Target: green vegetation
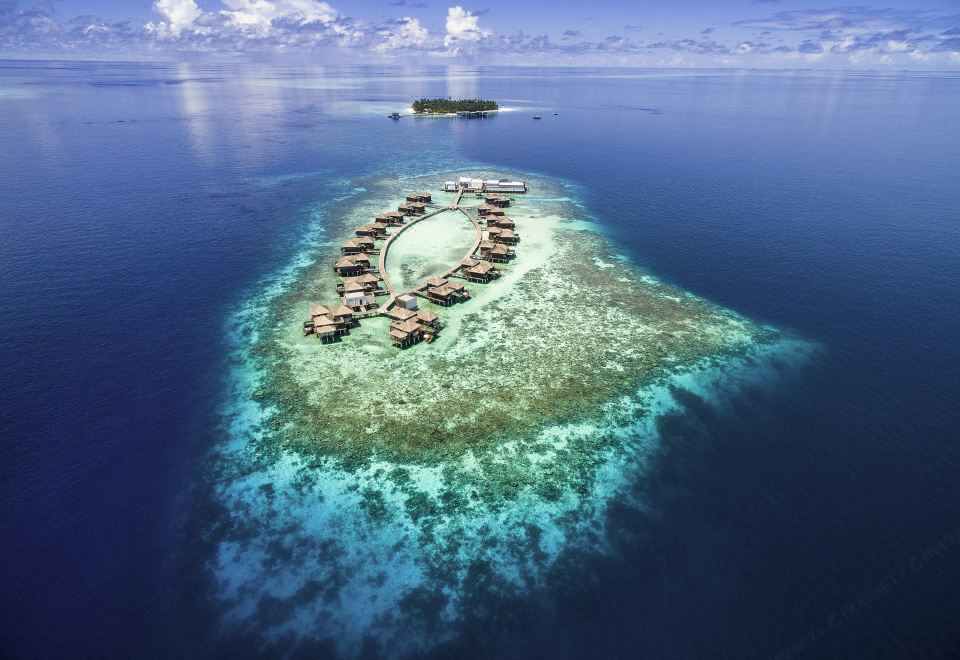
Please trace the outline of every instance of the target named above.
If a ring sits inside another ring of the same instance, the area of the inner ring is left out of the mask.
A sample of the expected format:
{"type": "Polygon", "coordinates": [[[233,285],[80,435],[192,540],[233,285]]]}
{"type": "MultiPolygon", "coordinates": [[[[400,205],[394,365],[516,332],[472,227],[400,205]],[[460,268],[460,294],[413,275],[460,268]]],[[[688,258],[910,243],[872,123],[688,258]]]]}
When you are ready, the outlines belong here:
{"type": "Polygon", "coordinates": [[[498,109],[498,104],[494,101],[475,99],[446,99],[438,98],[432,99],[422,98],[414,102],[412,107],[416,113],[433,114],[442,114],[459,112],[463,111],[470,112],[489,111],[498,109]]]}

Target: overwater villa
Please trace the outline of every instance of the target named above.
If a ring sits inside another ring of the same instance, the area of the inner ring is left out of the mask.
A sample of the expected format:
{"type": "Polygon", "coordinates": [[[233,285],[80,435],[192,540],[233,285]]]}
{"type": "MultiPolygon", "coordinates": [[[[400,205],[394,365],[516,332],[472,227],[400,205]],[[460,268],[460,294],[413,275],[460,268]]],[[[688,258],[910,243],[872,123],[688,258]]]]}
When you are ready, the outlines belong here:
{"type": "Polygon", "coordinates": [[[504,196],[487,194],[484,198],[486,205],[503,208],[510,206],[510,198],[504,196]]]}
{"type": "Polygon", "coordinates": [[[327,343],[335,340],[337,332],[336,327],[333,321],[329,316],[323,315],[319,315],[304,323],[303,326],[303,336],[314,335],[324,343],[327,343]]]}
{"type": "Polygon", "coordinates": [[[406,202],[414,202],[427,204],[432,201],[432,197],[430,193],[421,192],[417,193],[411,193],[406,196],[406,202]]]}
{"type": "Polygon", "coordinates": [[[471,295],[464,285],[456,281],[448,281],[447,286],[454,292],[455,302],[462,302],[470,299],[471,295]]]}
{"type": "Polygon", "coordinates": [[[427,204],[420,202],[408,202],[398,207],[398,211],[406,215],[422,215],[426,213],[427,204]]]}
{"type": "Polygon", "coordinates": [[[337,287],[340,293],[344,294],[353,293],[367,293],[367,288],[362,284],[353,279],[349,281],[346,281],[337,287]]]}
{"type": "Polygon", "coordinates": [[[508,229],[504,228],[499,230],[496,234],[491,234],[490,238],[493,242],[508,245],[515,245],[519,240],[519,235],[515,233],[512,229],[508,229]]]}
{"type": "Polygon", "coordinates": [[[485,250],[481,247],[481,256],[494,263],[505,263],[515,256],[515,252],[507,247],[506,244],[498,243],[485,250]]]}
{"type": "Polygon", "coordinates": [[[469,299],[469,293],[462,284],[438,277],[427,279],[425,294],[430,301],[445,306],[469,299]]]}
{"type": "Polygon", "coordinates": [[[345,255],[353,255],[363,253],[371,253],[376,251],[375,241],[372,238],[361,236],[350,239],[341,246],[341,253],[345,255]]]}
{"type": "Polygon", "coordinates": [[[440,324],[439,321],[439,316],[437,313],[427,310],[419,310],[416,315],[419,323],[426,328],[430,328],[439,329],[440,324]]]}
{"type": "Polygon", "coordinates": [[[473,263],[461,269],[463,274],[470,282],[488,283],[493,279],[499,277],[501,273],[493,264],[487,261],[470,259],[473,263]]]}
{"type": "Polygon", "coordinates": [[[338,275],[345,277],[350,276],[358,276],[362,274],[370,268],[370,264],[369,257],[363,253],[343,256],[334,263],[334,269],[338,275]]]}
{"type": "Polygon", "coordinates": [[[305,335],[307,326],[312,323],[314,334],[317,334],[317,328],[326,328],[328,325],[333,327],[335,334],[346,334],[351,326],[354,324],[353,311],[342,304],[329,307],[320,304],[310,309],[311,320],[304,324],[305,335]]]}
{"type": "Polygon", "coordinates": [[[376,296],[386,292],[380,286],[380,281],[379,277],[371,273],[365,273],[358,276],[349,277],[337,285],[337,292],[342,295],[349,292],[357,292],[357,291],[374,293],[376,296]]]}
{"type": "Polygon", "coordinates": [[[390,331],[390,336],[392,343],[396,346],[403,348],[409,346],[418,341],[422,338],[423,334],[421,326],[416,320],[411,319],[406,321],[397,321],[391,324],[390,331]]]}
{"type": "Polygon", "coordinates": [[[359,237],[381,238],[387,236],[386,226],[383,224],[371,223],[362,225],[355,230],[355,234],[359,237]]]}
{"type": "Polygon", "coordinates": [[[450,288],[446,286],[442,286],[438,287],[427,287],[426,294],[429,300],[434,303],[439,305],[448,306],[454,304],[454,291],[450,288]]]}
{"type": "Polygon", "coordinates": [[[507,229],[515,229],[515,224],[513,220],[505,216],[490,216],[487,221],[489,226],[491,225],[498,228],[507,229]]]}
{"type": "Polygon", "coordinates": [[[375,216],[375,223],[387,226],[392,226],[403,225],[405,217],[403,212],[399,211],[389,211],[375,216]]]}
{"type": "Polygon", "coordinates": [[[329,314],[338,330],[346,331],[354,325],[354,321],[353,310],[343,304],[339,304],[329,308],[329,314]]]}

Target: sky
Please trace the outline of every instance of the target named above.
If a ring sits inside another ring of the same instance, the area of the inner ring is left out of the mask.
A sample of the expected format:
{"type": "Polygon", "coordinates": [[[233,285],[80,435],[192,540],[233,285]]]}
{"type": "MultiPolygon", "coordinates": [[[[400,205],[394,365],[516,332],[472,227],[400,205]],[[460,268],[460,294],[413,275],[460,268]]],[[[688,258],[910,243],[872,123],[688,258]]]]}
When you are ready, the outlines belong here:
{"type": "Polygon", "coordinates": [[[787,0],[596,0],[590,3],[555,0],[431,0],[47,0],[43,2],[0,0],[0,57],[163,60],[242,60],[329,64],[364,63],[592,66],[881,69],[960,69],[960,0],[900,0],[871,5],[787,0]]]}

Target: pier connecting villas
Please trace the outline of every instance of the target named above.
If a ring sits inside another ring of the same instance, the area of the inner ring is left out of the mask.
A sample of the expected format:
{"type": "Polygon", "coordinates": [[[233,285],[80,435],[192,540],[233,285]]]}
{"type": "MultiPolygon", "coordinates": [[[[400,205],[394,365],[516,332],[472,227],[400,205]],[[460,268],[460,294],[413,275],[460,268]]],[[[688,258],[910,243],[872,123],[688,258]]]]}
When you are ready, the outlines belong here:
{"type": "Polygon", "coordinates": [[[504,213],[513,200],[505,194],[521,194],[527,191],[525,182],[502,179],[463,178],[443,183],[443,191],[456,193],[450,206],[434,205],[431,193],[411,193],[397,210],[376,215],[373,222],[356,227],[355,235],[341,246],[341,255],[332,266],[341,278],[336,288],[341,300],[333,306],[319,305],[310,308],[310,319],[303,324],[303,336],[312,335],[324,343],[334,342],[358,325],[361,318],[384,316],[391,320],[389,338],[395,346],[405,348],[421,341],[432,342],[443,327],[437,312],[419,308],[418,297],[440,306],[449,306],[469,300],[471,295],[462,282],[485,284],[501,276],[501,267],[517,256],[514,247],[520,241],[514,222],[504,213]],[[475,239],[460,261],[443,272],[406,291],[398,291],[386,273],[386,261],[391,243],[407,229],[420,221],[448,210],[461,212],[476,229],[475,239]],[[460,201],[467,192],[483,199],[483,203],[476,206],[462,206],[460,201]]]}

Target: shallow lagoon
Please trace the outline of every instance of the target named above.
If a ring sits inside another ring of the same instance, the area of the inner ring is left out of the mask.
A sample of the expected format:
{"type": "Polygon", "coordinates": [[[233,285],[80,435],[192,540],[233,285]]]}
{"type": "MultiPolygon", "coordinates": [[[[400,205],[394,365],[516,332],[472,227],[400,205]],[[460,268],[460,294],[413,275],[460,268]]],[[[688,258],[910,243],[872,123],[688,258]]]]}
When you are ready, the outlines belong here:
{"type": "MultiPolygon", "coordinates": [[[[443,176],[365,181],[356,194],[328,209],[325,229],[275,287],[248,302],[238,338],[230,439],[220,455],[217,494],[233,523],[212,566],[220,585],[219,596],[235,622],[247,621],[270,602],[287,603],[262,629],[266,647],[303,636],[326,641],[349,655],[367,644],[401,653],[426,652],[454,633],[468,603],[480,597],[524,594],[539,587],[547,571],[570,552],[604,552],[606,510],[614,500],[622,503],[657,448],[656,419],[676,406],[672,394],[679,386],[705,397],[767,375],[765,364],[803,358],[809,346],[663,283],[618,257],[607,239],[597,233],[564,184],[536,178],[508,211],[521,237],[516,258],[493,284],[469,284],[473,300],[451,308],[433,307],[446,326],[436,343],[399,350],[388,344],[386,319],[368,319],[341,342],[327,346],[301,335],[300,322],[311,304],[333,302],[336,278],[329,267],[340,241],[378,212],[394,207],[405,191],[434,189],[443,176]]],[[[389,254],[388,269],[399,288],[407,288],[457,262],[473,237],[473,228],[460,213],[441,213],[405,231],[389,254]]]]}
{"type": "Polygon", "coordinates": [[[422,283],[424,279],[444,272],[461,259],[474,240],[476,232],[473,225],[461,212],[450,210],[425,219],[404,230],[402,234],[391,243],[386,264],[387,275],[398,291],[408,290],[422,283]]]}

